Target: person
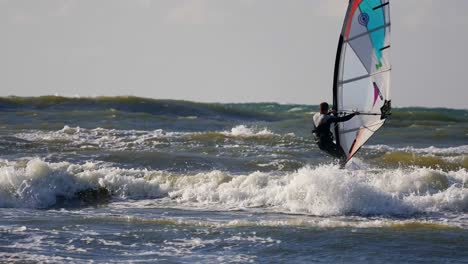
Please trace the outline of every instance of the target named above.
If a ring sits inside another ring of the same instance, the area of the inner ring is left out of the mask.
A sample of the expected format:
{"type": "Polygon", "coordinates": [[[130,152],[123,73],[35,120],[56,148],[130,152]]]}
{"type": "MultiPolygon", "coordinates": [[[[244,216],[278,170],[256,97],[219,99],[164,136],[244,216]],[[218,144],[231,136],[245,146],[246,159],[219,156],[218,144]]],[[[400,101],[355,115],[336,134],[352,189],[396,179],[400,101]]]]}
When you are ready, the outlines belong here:
{"type": "Polygon", "coordinates": [[[336,110],[329,111],[329,104],[323,101],[320,105],[320,113],[316,113],[313,118],[314,128],[313,132],[315,135],[315,139],[317,144],[320,149],[326,152],[330,155],[341,160],[346,160],[346,155],[341,147],[334,142],[333,134],[330,129],[332,123],[345,122],[351,119],[355,116],[360,114],[359,112],[355,112],[351,114],[340,117],[336,116],[336,110]]]}

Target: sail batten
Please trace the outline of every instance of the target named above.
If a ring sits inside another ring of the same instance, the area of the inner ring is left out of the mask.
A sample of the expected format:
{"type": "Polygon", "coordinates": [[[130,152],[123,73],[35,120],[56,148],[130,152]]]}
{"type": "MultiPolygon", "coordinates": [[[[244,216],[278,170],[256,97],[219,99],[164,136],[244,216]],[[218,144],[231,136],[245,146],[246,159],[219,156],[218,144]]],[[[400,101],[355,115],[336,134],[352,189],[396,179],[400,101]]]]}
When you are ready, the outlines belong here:
{"type": "Polygon", "coordinates": [[[374,32],[391,26],[391,23],[388,23],[384,25],[368,31],[352,37],[353,38],[349,38],[344,42],[346,43],[355,39],[365,36],[369,35],[374,32]]]}
{"type": "Polygon", "coordinates": [[[377,74],[383,73],[389,71],[391,71],[391,68],[387,68],[389,69],[385,69],[378,72],[376,72],[372,74],[368,74],[360,76],[350,79],[344,80],[338,83],[343,84],[344,84],[357,81],[359,80],[373,76],[377,74]]]}
{"type": "Polygon", "coordinates": [[[350,0],[338,45],[334,76],[333,97],[334,108],[338,113],[357,111],[364,113],[346,122],[340,123],[334,128],[334,132],[336,141],[346,155],[348,161],[360,149],[385,122],[391,110],[390,89],[390,75],[391,71],[390,54],[391,49],[390,40],[391,21],[389,0],[350,0]]]}

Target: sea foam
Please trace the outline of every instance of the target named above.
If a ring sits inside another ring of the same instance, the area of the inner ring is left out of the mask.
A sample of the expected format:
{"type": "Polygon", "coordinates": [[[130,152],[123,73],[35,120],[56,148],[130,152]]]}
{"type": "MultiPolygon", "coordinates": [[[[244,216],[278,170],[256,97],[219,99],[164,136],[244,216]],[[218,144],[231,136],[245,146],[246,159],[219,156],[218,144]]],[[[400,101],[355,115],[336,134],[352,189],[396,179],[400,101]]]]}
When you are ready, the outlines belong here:
{"type": "Polygon", "coordinates": [[[275,135],[275,134],[266,128],[260,129],[255,128],[253,127],[249,127],[245,125],[239,125],[232,128],[231,131],[225,131],[221,133],[226,136],[239,137],[255,137],[270,136],[275,135]]]}
{"type": "Polygon", "coordinates": [[[385,145],[370,145],[368,146],[364,146],[363,148],[367,149],[371,149],[381,151],[388,151],[397,152],[395,151],[404,152],[415,153],[438,154],[468,154],[468,145],[457,146],[457,147],[440,148],[432,146],[424,148],[417,148],[409,146],[410,147],[402,147],[398,148],[385,145]]]}
{"type": "Polygon", "coordinates": [[[168,202],[167,206],[176,206],[222,210],[258,208],[268,211],[305,214],[321,216],[342,215],[390,215],[394,216],[436,212],[468,212],[468,172],[464,169],[449,172],[424,168],[347,170],[330,165],[303,168],[291,173],[271,173],[256,172],[244,175],[232,175],[219,171],[212,171],[194,174],[176,174],[159,171],[117,168],[105,163],[94,163],[74,164],[66,162],[52,163],[35,158],[25,161],[3,161],[0,170],[0,207],[22,207],[45,208],[52,206],[57,202],[57,197],[75,200],[77,192],[105,188],[116,199],[156,199],[163,198],[168,202]]]}
{"type": "MultiPolygon", "coordinates": [[[[281,136],[272,132],[266,128],[260,129],[243,125],[234,126],[231,130],[227,131],[189,132],[173,132],[160,129],[154,130],[123,130],[99,128],[91,129],[76,127],[70,127],[65,125],[62,129],[55,131],[31,130],[15,134],[15,137],[32,142],[56,142],[71,147],[82,148],[102,148],[114,150],[126,150],[131,149],[146,150],[158,145],[167,143],[169,141],[174,141],[188,139],[203,139],[203,136],[218,135],[231,138],[265,138],[281,136]]],[[[294,133],[290,133],[283,136],[294,137],[294,133]]]]}

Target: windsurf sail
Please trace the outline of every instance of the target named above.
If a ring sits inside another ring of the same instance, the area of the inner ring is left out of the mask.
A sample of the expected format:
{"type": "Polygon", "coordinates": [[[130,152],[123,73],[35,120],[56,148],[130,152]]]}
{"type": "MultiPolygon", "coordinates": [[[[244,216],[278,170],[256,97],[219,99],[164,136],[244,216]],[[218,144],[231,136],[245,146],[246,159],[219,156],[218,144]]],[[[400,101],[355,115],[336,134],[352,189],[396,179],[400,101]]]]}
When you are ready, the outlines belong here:
{"type": "Polygon", "coordinates": [[[335,67],[333,91],[333,105],[338,114],[343,115],[358,110],[361,114],[346,122],[339,123],[333,128],[336,141],[346,155],[346,161],[349,161],[384,123],[387,117],[391,114],[390,85],[390,73],[391,69],[390,58],[390,28],[391,24],[389,0],[350,0],[339,41],[335,67]]]}

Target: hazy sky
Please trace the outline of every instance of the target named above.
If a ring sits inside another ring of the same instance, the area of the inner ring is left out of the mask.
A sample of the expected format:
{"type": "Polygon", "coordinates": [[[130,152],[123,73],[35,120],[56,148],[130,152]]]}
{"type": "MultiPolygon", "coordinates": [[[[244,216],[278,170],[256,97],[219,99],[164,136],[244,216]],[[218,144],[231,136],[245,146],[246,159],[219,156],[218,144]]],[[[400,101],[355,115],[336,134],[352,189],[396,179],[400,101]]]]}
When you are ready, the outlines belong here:
{"type": "MultiPolygon", "coordinates": [[[[284,103],[297,103],[316,104],[323,100],[331,101],[333,68],[338,38],[348,0],[83,0],[0,0],[0,95],[30,96],[56,94],[67,96],[132,95],[156,98],[182,99],[215,102],[241,102],[274,101],[284,103]]],[[[468,24],[468,0],[391,0],[392,26],[392,101],[395,106],[436,106],[468,108],[467,62],[468,24]]]]}

